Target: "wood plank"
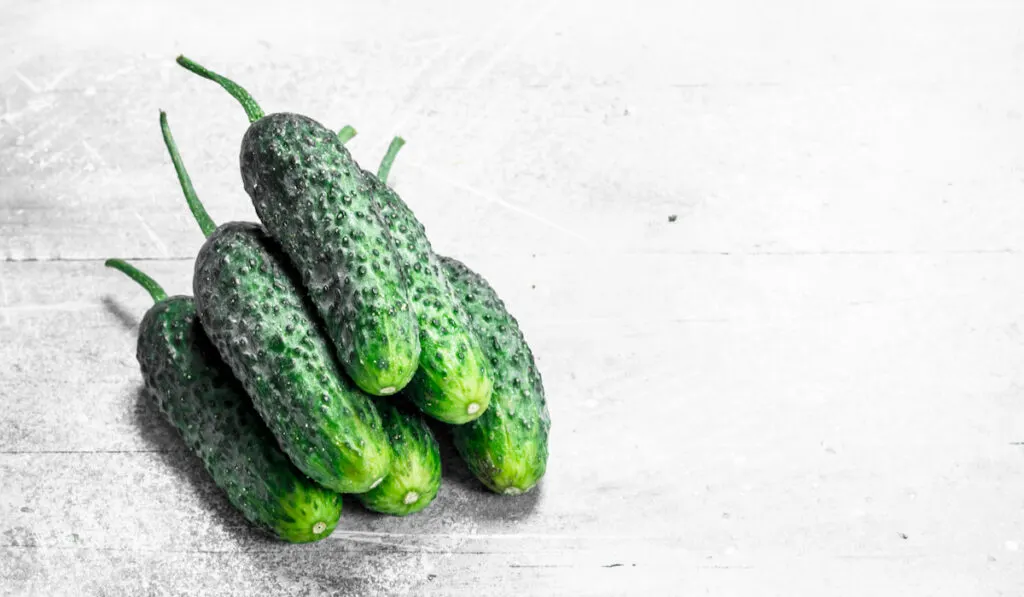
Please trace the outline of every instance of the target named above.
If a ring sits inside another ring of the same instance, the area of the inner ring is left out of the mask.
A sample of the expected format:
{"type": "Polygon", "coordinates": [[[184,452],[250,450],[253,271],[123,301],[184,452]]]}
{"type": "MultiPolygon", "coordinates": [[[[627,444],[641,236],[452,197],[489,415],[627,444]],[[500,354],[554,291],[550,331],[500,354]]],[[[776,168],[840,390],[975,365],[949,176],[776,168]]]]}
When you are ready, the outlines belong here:
{"type": "Polygon", "coordinates": [[[856,597],[868,591],[881,597],[898,597],[911,590],[921,594],[1011,594],[1021,582],[1020,572],[1005,558],[989,562],[961,556],[859,558],[830,558],[808,553],[787,558],[767,554],[754,565],[726,565],[699,555],[673,553],[676,559],[668,562],[658,554],[650,554],[652,564],[606,568],[600,560],[575,552],[544,553],[546,564],[536,564],[530,556],[499,553],[418,554],[382,551],[364,555],[321,544],[313,547],[282,547],[277,549],[203,553],[0,548],[0,553],[12,560],[12,588],[31,594],[74,595],[86,593],[178,595],[210,594],[240,596],[268,590],[276,595],[325,594],[356,597],[368,595],[416,595],[461,596],[478,595],[481,586],[498,595],[531,594],[569,594],[585,596],[615,596],[640,591],[687,592],[715,594],[754,594],[770,596],[827,594],[839,597],[856,597]]]}
{"type": "MultiPolygon", "coordinates": [[[[610,269],[623,273],[618,283],[608,284],[606,262],[579,263],[570,258],[479,260],[522,324],[535,349],[557,416],[602,416],[581,427],[603,430],[601,423],[632,415],[642,427],[648,411],[635,409],[639,400],[706,423],[734,408],[759,409],[758,393],[770,394],[775,405],[832,410],[849,404],[852,422],[901,412],[903,424],[926,413],[938,399],[954,400],[948,424],[962,424],[964,416],[1013,423],[1012,402],[1002,401],[1000,413],[972,412],[977,395],[1001,401],[1020,380],[1015,365],[1021,360],[1018,254],[878,257],[873,255],[745,257],[664,256],[624,259],[610,269]]],[[[96,263],[2,263],[0,275],[19,290],[4,309],[6,334],[21,331],[0,346],[0,355],[9,368],[0,373],[9,410],[0,417],[10,431],[0,442],[6,450],[140,449],[132,421],[139,378],[134,356],[135,331],[125,325],[137,323],[151,302],[132,282],[96,263]],[[49,396],[65,406],[56,413],[42,396],[49,396]]],[[[146,262],[146,267],[172,291],[187,291],[190,263],[146,262]]],[[[871,431],[867,424],[850,429],[851,434],[871,431]]]]}
{"type": "MultiPolygon", "coordinates": [[[[1012,173],[1022,159],[1024,89],[1013,83],[1007,27],[1022,10],[1011,3],[991,2],[965,14],[950,5],[915,15],[915,32],[926,14],[931,33],[900,38],[905,54],[884,54],[895,43],[889,19],[875,19],[878,6],[806,13],[828,37],[830,55],[790,59],[793,40],[825,42],[800,28],[759,49],[760,59],[734,54],[744,31],[758,30],[761,20],[697,22],[626,17],[584,27],[567,7],[551,8],[529,34],[562,49],[561,63],[551,63],[547,44],[528,44],[507,53],[483,32],[506,29],[494,23],[467,37],[410,24],[409,42],[437,38],[428,51],[410,52],[406,45],[367,48],[366,40],[303,52],[264,47],[250,32],[210,44],[166,38],[168,23],[145,19],[134,34],[151,41],[145,54],[124,53],[83,38],[47,57],[15,57],[3,86],[10,105],[0,145],[7,183],[0,190],[0,246],[6,259],[97,258],[112,253],[142,257],[189,257],[201,241],[181,199],[157,131],[156,109],[167,109],[198,188],[217,220],[254,218],[237,173],[238,143],[246,125],[238,108],[213,86],[180,70],[170,60],[182,46],[246,80],[267,105],[309,113],[334,126],[353,121],[363,132],[352,147],[367,163],[374,163],[395,131],[411,140],[395,170],[395,183],[418,212],[443,250],[529,251],[586,253],[602,247],[620,250],[776,251],[995,250],[1019,249],[1021,179],[1012,173]],[[864,38],[839,34],[836,13],[860,22],[864,38]],[[710,71],[700,60],[733,55],[725,70],[710,71]],[[655,41],[636,48],[624,33],[655,41]],[[929,58],[909,71],[908,56],[929,58]],[[386,79],[372,73],[368,63],[390,74],[386,79]],[[654,52],[668,61],[648,66],[654,52]],[[41,82],[26,84],[22,70],[41,82]],[[669,214],[683,218],[669,227],[669,214]]],[[[362,9],[355,18],[375,19],[375,9],[362,9]]]]}
{"type": "MultiPolygon", "coordinates": [[[[1015,139],[1024,134],[1024,119],[1005,118],[1024,102],[1024,90],[990,83],[983,96],[999,98],[979,111],[980,90],[922,85],[910,89],[842,88],[670,89],[637,93],[625,123],[602,126],[605,114],[592,108],[595,93],[586,89],[525,91],[520,104],[549,104],[540,115],[515,105],[489,107],[510,114],[506,124],[485,134],[509,138],[511,143],[490,149],[472,137],[446,136],[440,131],[402,131],[410,142],[395,168],[395,185],[422,218],[441,252],[482,251],[502,254],[512,250],[587,254],[597,250],[746,252],[1019,250],[1021,179],[1008,175],[1024,157],[1015,139]],[[648,146],[652,134],[662,139],[653,156],[648,146]],[[577,163],[591,163],[593,170],[572,170],[577,163]],[[609,143],[616,151],[589,151],[609,143]],[[994,145],[1006,149],[994,156],[987,150],[994,145]]],[[[132,152],[105,146],[103,159],[117,166],[85,168],[90,152],[83,146],[66,148],[67,161],[43,169],[20,153],[36,149],[0,138],[0,158],[14,165],[0,194],[0,236],[7,259],[100,258],[112,253],[140,257],[190,257],[203,241],[186,209],[158,135],[155,110],[130,115],[132,152]]],[[[181,108],[171,120],[200,194],[217,220],[254,219],[253,208],[241,188],[236,159],[242,124],[229,131],[191,115],[198,110],[181,108]]],[[[437,103],[480,111],[494,91],[437,91],[437,103]]],[[[353,148],[370,165],[381,152],[353,148]]]]}

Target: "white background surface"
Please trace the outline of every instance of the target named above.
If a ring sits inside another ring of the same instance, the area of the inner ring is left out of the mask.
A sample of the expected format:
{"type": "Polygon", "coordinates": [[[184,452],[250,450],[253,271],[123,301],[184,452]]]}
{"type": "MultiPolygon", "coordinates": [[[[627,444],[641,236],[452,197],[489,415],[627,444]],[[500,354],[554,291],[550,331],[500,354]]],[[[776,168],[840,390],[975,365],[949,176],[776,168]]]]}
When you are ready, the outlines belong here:
{"type": "Polygon", "coordinates": [[[588,595],[1018,595],[1024,585],[1024,416],[1024,4],[1015,1],[883,2],[291,2],[273,8],[238,2],[104,2],[0,2],[0,475],[0,591],[17,595],[93,594],[588,595]],[[141,394],[133,328],[150,304],[138,287],[101,264],[109,256],[133,258],[172,292],[190,292],[192,259],[203,239],[185,207],[159,136],[156,110],[165,109],[198,191],[217,221],[255,218],[236,168],[245,115],[225,93],[172,63],[182,52],[244,84],[268,111],[299,111],[335,128],[352,123],[360,132],[350,145],[359,160],[375,164],[396,132],[408,139],[391,180],[424,222],[438,252],[458,257],[488,277],[519,319],[543,372],[553,421],[550,468],[539,492],[511,500],[485,493],[452,458],[441,494],[429,510],[405,520],[370,515],[351,502],[333,537],[313,546],[281,546],[250,531],[141,394]]]}

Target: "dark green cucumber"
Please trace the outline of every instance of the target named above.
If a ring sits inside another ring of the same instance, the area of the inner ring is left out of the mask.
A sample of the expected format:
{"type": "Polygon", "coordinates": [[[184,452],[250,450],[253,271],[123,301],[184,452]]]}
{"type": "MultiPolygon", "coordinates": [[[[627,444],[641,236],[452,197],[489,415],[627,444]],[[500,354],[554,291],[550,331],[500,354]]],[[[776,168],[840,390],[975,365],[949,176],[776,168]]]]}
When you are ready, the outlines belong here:
{"type": "Polygon", "coordinates": [[[457,450],[477,478],[493,491],[514,496],[530,490],[545,473],[548,454],[548,438],[550,423],[541,377],[530,349],[514,317],[508,313],[504,304],[486,280],[455,259],[440,257],[448,278],[460,297],[473,329],[492,367],[494,387],[489,408],[476,421],[453,427],[453,439],[457,450]]]}
{"type": "Polygon", "coordinates": [[[284,113],[265,115],[240,86],[180,56],[178,64],[219,83],[245,107],[252,123],[244,136],[239,160],[244,187],[251,198],[260,219],[296,267],[324,322],[342,365],[359,387],[376,396],[393,394],[408,384],[417,368],[420,350],[416,317],[412,311],[389,232],[380,217],[372,183],[355,162],[337,134],[308,117],[284,113]]]}
{"type": "MultiPolygon", "coordinates": [[[[514,495],[529,491],[545,473],[548,454],[548,438],[550,423],[541,377],[532,354],[519,327],[491,286],[483,278],[455,259],[437,256],[438,261],[469,320],[470,328],[490,365],[493,388],[489,408],[476,420],[454,427],[453,434],[457,449],[473,473],[490,489],[499,493],[514,495]]],[[[392,142],[379,170],[379,179],[385,181],[395,154],[404,142],[392,142]]],[[[390,203],[398,213],[402,213],[404,205],[400,200],[390,203]]],[[[410,391],[419,389],[414,385],[410,391]]]]}
{"type": "Polygon", "coordinates": [[[148,310],[140,324],[137,355],[147,391],[155,400],[160,410],[181,435],[189,449],[201,459],[205,468],[233,505],[252,523],[288,542],[308,542],[323,539],[334,530],[342,510],[342,496],[314,483],[301,473],[280,450],[275,439],[255,410],[239,383],[221,359],[200,326],[192,297],[182,296],[168,297],[155,281],[121,260],[107,260],[106,265],[122,271],[149,291],[156,304],[148,310]]]}
{"type": "Polygon", "coordinates": [[[377,176],[366,172],[379,199],[380,213],[394,240],[398,262],[406,279],[409,298],[418,320],[420,347],[420,367],[406,393],[410,400],[428,415],[450,424],[462,424],[477,418],[487,409],[492,389],[489,367],[477,340],[470,330],[467,318],[426,235],[425,229],[408,206],[385,182],[395,155],[405,142],[396,136],[382,162],[377,176]]]}
{"type": "Polygon", "coordinates": [[[209,237],[196,258],[194,292],[202,326],[252,398],[253,402],[289,457],[302,471],[324,486],[343,493],[361,493],[375,486],[388,473],[392,453],[378,413],[370,397],[362,393],[339,369],[313,309],[279,247],[259,225],[235,222],[222,225],[209,237]]]}
{"type": "Polygon", "coordinates": [[[382,395],[393,394],[405,386],[415,372],[420,352],[415,314],[411,310],[392,240],[379,215],[371,179],[365,176],[333,132],[307,117],[291,114],[272,114],[252,124],[243,139],[241,158],[242,179],[260,218],[302,273],[303,281],[324,320],[351,377],[367,392],[382,395]]]}
{"type": "Polygon", "coordinates": [[[415,412],[399,408],[392,404],[379,406],[385,429],[390,439],[394,454],[390,473],[379,486],[355,497],[368,509],[387,514],[402,516],[422,510],[434,500],[441,484],[441,466],[439,449],[436,439],[421,415],[415,412]]]}
{"type": "Polygon", "coordinates": [[[165,139],[191,210],[208,236],[196,259],[193,286],[197,310],[203,327],[224,360],[247,391],[255,407],[287,455],[302,472],[325,487],[343,493],[359,493],[371,489],[387,475],[391,458],[391,449],[379,415],[370,397],[360,391],[340,370],[314,310],[284,254],[260,225],[237,222],[224,224],[211,233],[207,230],[212,224],[190,184],[164,115],[160,116],[165,139]]]}

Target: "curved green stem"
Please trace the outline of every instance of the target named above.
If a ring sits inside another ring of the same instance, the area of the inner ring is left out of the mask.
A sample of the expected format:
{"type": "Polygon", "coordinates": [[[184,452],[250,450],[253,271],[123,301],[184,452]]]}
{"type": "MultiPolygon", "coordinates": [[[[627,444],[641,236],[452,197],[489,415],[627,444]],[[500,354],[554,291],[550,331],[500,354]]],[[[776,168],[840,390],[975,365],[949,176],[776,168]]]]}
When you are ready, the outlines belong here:
{"type": "Polygon", "coordinates": [[[263,110],[247,91],[236,83],[229,79],[211,71],[180,54],[176,60],[178,64],[190,71],[202,77],[217,83],[223,88],[243,106],[251,124],[264,116],[263,110]]]}
{"type": "Polygon", "coordinates": [[[356,136],[357,132],[351,125],[346,125],[338,132],[338,137],[342,144],[345,144],[355,136],[356,136]]]}
{"type": "Polygon", "coordinates": [[[209,237],[217,227],[216,223],[211,218],[198,198],[171,133],[165,112],[160,110],[160,125],[164,141],[173,163],[181,187],[189,207],[204,236],[209,237]]]}
{"type": "Polygon", "coordinates": [[[382,160],[379,167],[377,177],[382,182],[386,182],[388,176],[393,162],[397,154],[405,143],[405,140],[399,136],[395,136],[392,140],[385,155],[382,160]]]}
{"type": "Polygon", "coordinates": [[[159,284],[147,275],[123,260],[119,259],[109,259],[105,261],[105,266],[121,271],[148,291],[155,302],[159,302],[167,298],[167,294],[159,284]]]}

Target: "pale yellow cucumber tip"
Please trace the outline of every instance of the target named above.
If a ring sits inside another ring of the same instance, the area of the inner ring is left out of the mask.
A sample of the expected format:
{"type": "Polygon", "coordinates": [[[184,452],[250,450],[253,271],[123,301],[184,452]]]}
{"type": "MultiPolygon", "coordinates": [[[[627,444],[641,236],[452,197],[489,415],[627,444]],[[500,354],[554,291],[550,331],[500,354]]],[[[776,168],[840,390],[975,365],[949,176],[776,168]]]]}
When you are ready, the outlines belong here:
{"type": "Polygon", "coordinates": [[[522,490],[516,487],[507,487],[503,492],[504,495],[519,495],[523,493],[522,490]]]}
{"type": "Polygon", "coordinates": [[[387,395],[394,394],[396,390],[397,389],[393,386],[389,386],[387,387],[381,388],[380,393],[382,395],[387,395]]]}
{"type": "Polygon", "coordinates": [[[370,489],[372,489],[378,486],[384,479],[384,477],[380,477],[371,485],[370,489]]]}
{"type": "Polygon", "coordinates": [[[420,496],[419,496],[418,492],[414,491],[409,491],[404,497],[403,501],[405,505],[410,505],[414,503],[418,500],[420,496]]]}
{"type": "Polygon", "coordinates": [[[325,531],[327,527],[327,523],[321,521],[314,524],[312,528],[313,534],[319,535],[325,531]]]}
{"type": "Polygon", "coordinates": [[[481,406],[477,403],[472,403],[468,405],[467,409],[467,413],[470,414],[474,414],[479,411],[480,407],[481,406]]]}

